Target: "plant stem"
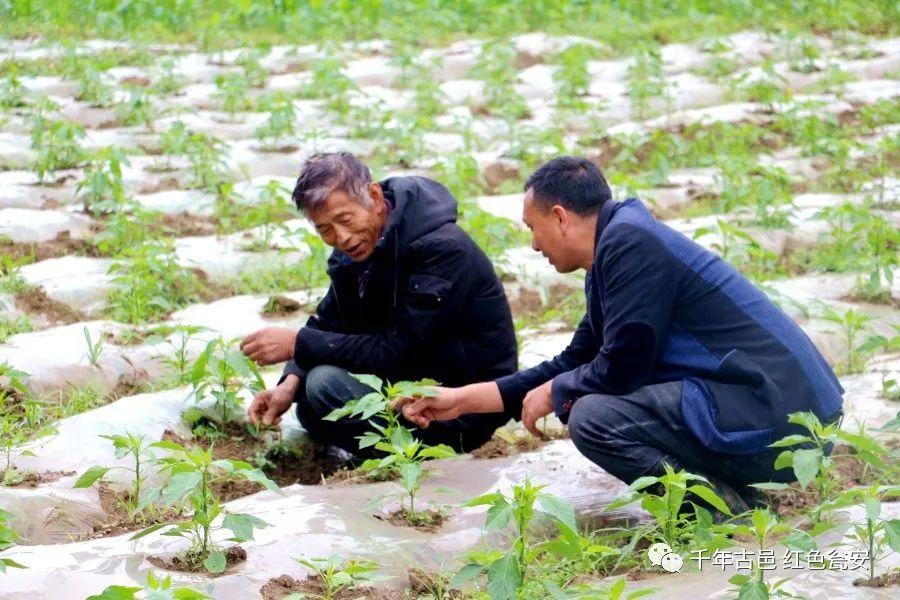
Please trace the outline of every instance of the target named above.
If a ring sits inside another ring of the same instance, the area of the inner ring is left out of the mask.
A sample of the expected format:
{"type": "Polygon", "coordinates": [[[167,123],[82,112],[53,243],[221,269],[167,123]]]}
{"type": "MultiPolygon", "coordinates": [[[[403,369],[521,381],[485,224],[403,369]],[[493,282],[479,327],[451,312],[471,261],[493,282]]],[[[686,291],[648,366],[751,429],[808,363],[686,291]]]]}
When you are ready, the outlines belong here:
{"type": "Polygon", "coordinates": [[[867,525],[869,552],[869,564],[870,580],[874,579],[875,565],[874,543],[875,541],[874,525],[872,519],[867,517],[867,525]]]}

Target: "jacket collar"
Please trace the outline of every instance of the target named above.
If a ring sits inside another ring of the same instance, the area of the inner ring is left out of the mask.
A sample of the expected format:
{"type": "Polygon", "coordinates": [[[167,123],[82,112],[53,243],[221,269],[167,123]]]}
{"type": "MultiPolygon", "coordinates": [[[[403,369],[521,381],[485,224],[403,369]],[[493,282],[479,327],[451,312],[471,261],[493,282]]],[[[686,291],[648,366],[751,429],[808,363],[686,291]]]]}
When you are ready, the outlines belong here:
{"type": "Polygon", "coordinates": [[[622,203],[609,199],[603,203],[603,204],[599,210],[596,226],[594,245],[595,254],[599,244],[601,236],[607,226],[616,210],[622,203]]]}

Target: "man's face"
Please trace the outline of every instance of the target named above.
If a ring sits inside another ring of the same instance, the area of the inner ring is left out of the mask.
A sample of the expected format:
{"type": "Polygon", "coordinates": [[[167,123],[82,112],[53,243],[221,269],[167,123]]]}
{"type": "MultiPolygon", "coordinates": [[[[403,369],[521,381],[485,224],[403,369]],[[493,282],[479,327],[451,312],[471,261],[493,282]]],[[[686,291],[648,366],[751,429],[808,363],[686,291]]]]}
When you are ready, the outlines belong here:
{"type": "Polygon", "coordinates": [[[380,186],[376,183],[371,183],[369,189],[373,201],[371,206],[366,206],[342,191],[334,191],[324,202],[309,212],[309,217],[313,222],[319,235],[326,244],[343,252],[356,262],[364,261],[371,256],[387,222],[387,208],[380,186]]]}
{"type": "Polygon", "coordinates": [[[540,205],[534,201],[532,190],[528,189],[524,198],[523,221],[532,232],[532,248],[542,254],[559,273],[567,273],[575,271],[578,267],[574,260],[571,245],[566,238],[567,231],[565,209],[560,206],[554,206],[546,210],[540,205]]]}

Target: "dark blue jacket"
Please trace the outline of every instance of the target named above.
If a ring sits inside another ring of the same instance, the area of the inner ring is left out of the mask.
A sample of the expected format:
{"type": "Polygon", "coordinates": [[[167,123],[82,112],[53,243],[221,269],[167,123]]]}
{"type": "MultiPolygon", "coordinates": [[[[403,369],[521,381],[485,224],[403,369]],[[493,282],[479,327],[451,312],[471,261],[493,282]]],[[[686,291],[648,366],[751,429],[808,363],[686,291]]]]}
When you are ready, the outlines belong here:
{"type": "Polygon", "coordinates": [[[580,397],[590,394],[627,394],[645,385],[679,380],[684,382],[681,404],[684,422],[706,448],[724,453],[755,454],[790,430],[785,416],[794,411],[812,411],[825,420],[841,410],[843,389],[828,364],[802,330],[758,289],[724,260],[658,220],[636,198],[623,202],[606,201],[599,212],[595,245],[595,260],[585,282],[588,310],[565,351],[534,368],[497,380],[507,413],[518,414],[525,393],[552,378],[552,394],[555,412],[565,423],[570,409],[580,397]]]}
{"type": "Polygon", "coordinates": [[[424,177],[396,177],[380,182],[391,209],[386,228],[369,261],[364,266],[352,262],[348,256],[335,249],[327,264],[331,285],[316,311],[296,337],[295,359],[287,364],[284,372],[302,375],[318,365],[333,365],[357,373],[370,373],[394,381],[431,377],[445,385],[454,386],[493,379],[516,371],[517,347],[511,314],[502,286],[488,257],[457,224],[457,202],[445,187],[424,177]]]}

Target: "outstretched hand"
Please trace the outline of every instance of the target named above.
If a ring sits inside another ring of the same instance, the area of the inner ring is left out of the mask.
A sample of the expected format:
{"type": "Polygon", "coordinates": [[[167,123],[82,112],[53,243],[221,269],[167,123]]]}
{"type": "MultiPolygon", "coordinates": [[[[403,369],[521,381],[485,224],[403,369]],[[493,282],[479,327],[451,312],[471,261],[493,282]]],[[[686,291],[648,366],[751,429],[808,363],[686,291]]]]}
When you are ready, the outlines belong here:
{"type": "Polygon", "coordinates": [[[433,387],[437,394],[429,397],[404,397],[396,399],[392,405],[395,410],[401,410],[404,417],[419,428],[426,429],[433,421],[444,421],[458,418],[461,414],[461,398],[458,388],[433,387]]]}
{"type": "Polygon", "coordinates": [[[245,337],[240,344],[241,351],[248,357],[259,365],[264,366],[284,362],[292,358],[297,334],[296,330],[280,327],[265,327],[245,337]]]}

